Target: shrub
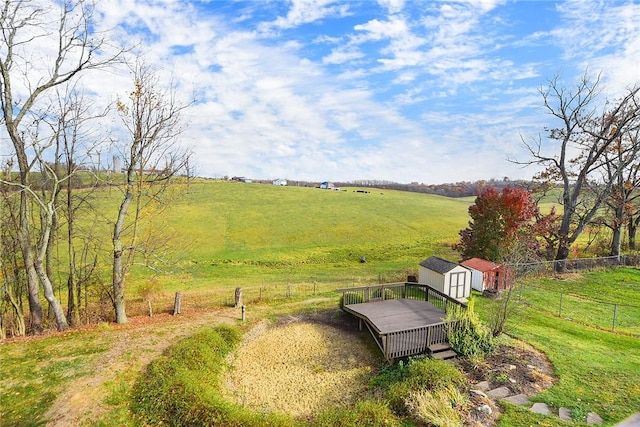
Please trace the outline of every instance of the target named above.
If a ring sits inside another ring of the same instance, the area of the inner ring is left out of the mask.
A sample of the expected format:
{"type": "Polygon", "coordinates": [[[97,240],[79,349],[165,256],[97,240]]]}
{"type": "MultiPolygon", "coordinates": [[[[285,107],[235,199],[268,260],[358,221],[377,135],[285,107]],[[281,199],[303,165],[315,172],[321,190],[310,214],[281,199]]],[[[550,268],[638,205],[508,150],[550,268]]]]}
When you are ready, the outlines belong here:
{"type": "MultiPolygon", "coordinates": [[[[395,294],[393,290],[394,289],[385,288],[384,291],[384,300],[388,300],[395,299],[395,294]]],[[[382,294],[382,288],[378,288],[373,291],[371,295],[372,298],[381,298],[382,294]]]]}
{"type": "Polygon", "coordinates": [[[450,308],[447,313],[446,321],[453,323],[448,323],[447,334],[447,338],[451,346],[459,355],[468,357],[473,360],[482,360],[484,356],[493,353],[495,349],[495,345],[491,331],[485,326],[481,322],[474,310],[474,300],[471,298],[466,309],[461,306],[455,306],[450,308]]]}
{"type": "Polygon", "coordinates": [[[456,427],[464,425],[461,416],[457,408],[465,406],[468,402],[466,396],[455,387],[451,385],[433,391],[421,390],[412,392],[405,401],[405,405],[407,408],[411,417],[419,423],[439,427],[456,427]]]}
{"type": "Polygon", "coordinates": [[[466,379],[463,373],[459,369],[445,361],[428,359],[428,358],[411,359],[405,367],[401,367],[391,375],[385,374],[388,387],[386,394],[392,408],[400,412],[407,412],[408,410],[406,403],[410,396],[415,393],[426,390],[435,390],[449,387],[458,388],[464,387],[466,383],[466,379]]]}
{"type": "Polygon", "coordinates": [[[386,426],[393,427],[402,425],[398,417],[394,414],[386,403],[376,400],[366,400],[357,403],[356,408],[348,408],[344,407],[333,410],[324,411],[318,415],[310,425],[320,427],[328,426],[353,427],[369,427],[386,426]]]}

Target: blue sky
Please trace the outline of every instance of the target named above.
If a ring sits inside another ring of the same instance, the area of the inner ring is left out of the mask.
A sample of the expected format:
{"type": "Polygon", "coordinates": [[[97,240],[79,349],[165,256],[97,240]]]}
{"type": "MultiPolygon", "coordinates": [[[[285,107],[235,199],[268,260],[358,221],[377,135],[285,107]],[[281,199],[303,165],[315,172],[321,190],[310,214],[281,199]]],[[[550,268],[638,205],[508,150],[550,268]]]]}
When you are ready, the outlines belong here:
{"type": "MultiPolygon", "coordinates": [[[[369,1],[149,1],[101,0],[98,4],[101,28],[115,30],[114,37],[122,43],[139,42],[139,52],[167,76],[174,79],[185,98],[194,93],[196,101],[185,113],[186,130],[181,139],[194,150],[199,175],[215,177],[236,175],[269,179],[339,180],[374,179],[427,184],[507,177],[528,179],[536,172],[510,163],[507,158],[527,159],[521,140],[533,138],[555,123],[543,109],[538,89],[559,73],[569,86],[587,69],[593,74],[602,72],[602,80],[610,97],[640,80],[640,2],[606,1],[411,1],[391,0],[369,1]]],[[[128,75],[113,72],[87,84],[107,100],[126,92],[128,75]]]]}

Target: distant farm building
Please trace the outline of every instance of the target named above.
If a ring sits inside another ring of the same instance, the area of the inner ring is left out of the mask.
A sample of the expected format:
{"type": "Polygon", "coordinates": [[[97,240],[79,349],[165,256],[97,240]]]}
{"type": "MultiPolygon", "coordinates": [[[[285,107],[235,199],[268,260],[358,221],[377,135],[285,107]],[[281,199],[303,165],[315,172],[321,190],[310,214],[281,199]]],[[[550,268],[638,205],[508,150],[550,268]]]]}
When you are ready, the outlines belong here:
{"type": "Polygon", "coordinates": [[[252,183],[252,181],[250,178],[235,176],[231,178],[231,181],[238,182],[248,183],[252,183]]]}
{"type": "Polygon", "coordinates": [[[287,180],[285,179],[277,179],[273,181],[273,185],[280,186],[287,186],[287,180]]]}
{"type": "Polygon", "coordinates": [[[465,267],[459,264],[434,256],[432,256],[422,261],[419,265],[419,277],[417,282],[428,285],[441,292],[451,297],[461,301],[467,300],[471,293],[471,271],[465,267]]]}
{"type": "Polygon", "coordinates": [[[510,288],[514,280],[514,274],[512,270],[505,266],[494,263],[490,261],[478,258],[471,258],[460,263],[470,270],[472,275],[471,284],[472,288],[482,292],[486,290],[502,290],[510,288]]]}
{"type": "Polygon", "coordinates": [[[320,184],[320,188],[323,189],[335,190],[339,191],[341,189],[333,184],[333,183],[325,181],[320,184]]]}

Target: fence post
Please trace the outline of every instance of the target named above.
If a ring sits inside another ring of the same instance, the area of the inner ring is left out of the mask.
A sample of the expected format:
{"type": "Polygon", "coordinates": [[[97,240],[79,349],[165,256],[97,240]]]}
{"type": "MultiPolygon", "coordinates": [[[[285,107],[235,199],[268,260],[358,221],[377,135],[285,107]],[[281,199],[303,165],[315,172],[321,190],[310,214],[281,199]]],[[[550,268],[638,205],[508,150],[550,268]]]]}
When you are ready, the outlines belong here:
{"type": "Polygon", "coordinates": [[[559,312],[559,317],[562,317],[562,304],[563,298],[563,294],[561,291],[560,295],[559,312]]]}
{"type": "Polygon", "coordinates": [[[176,292],[174,302],[174,307],[173,314],[174,316],[181,313],[181,292],[176,292]]]}
{"type": "Polygon", "coordinates": [[[520,283],[519,290],[519,303],[522,303],[522,293],[524,285],[523,283],[520,283]]]}
{"type": "Polygon", "coordinates": [[[615,329],[616,320],[617,312],[617,304],[614,304],[613,318],[612,325],[612,333],[615,329]]]}

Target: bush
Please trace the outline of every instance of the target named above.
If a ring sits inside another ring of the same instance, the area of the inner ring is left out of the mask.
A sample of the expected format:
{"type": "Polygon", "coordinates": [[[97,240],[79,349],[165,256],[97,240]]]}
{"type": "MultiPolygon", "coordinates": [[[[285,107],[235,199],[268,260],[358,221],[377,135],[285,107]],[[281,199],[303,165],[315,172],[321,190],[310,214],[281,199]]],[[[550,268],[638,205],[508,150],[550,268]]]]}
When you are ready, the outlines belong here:
{"type": "MultiPolygon", "coordinates": [[[[387,300],[396,299],[395,296],[393,289],[385,288],[384,291],[384,300],[387,300]]],[[[381,298],[382,294],[382,288],[378,288],[373,291],[371,295],[372,298],[381,298]]]]}
{"type": "Polygon", "coordinates": [[[406,404],[412,394],[428,390],[436,390],[449,387],[458,388],[465,388],[466,378],[460,370],[447,362],[439,360],[434,360],[427,358],[409,359],[408,365],[400,365],[394,370],[383,371],[371,384],[387,386],[386,396],[392,408],[399,412],[407,412],[408,408],[406,404]]]}
{"type": "Polygon", "coordinates": [[[447,338],[451,347],[461,356],[465,356],[473,360],[481,360],[487,355],[495,352],[495,345],[491,331],[485,326],[481,322],[474,310],[474,300],[471,298],[466,309],[461,306],[455,306],[449,309],[447,313],[446,322],[453,322],[448,324],[447,333],[447,338]]]}
{"type": "Polygon", "coordinates": [[[443,388],[440,388],[434,391],[422,390],[411,393],[406,400],[405,404],[409,412],[411,417],[419,423],[437,427],[454,427],[463,426],[462,418],[458,408],[463,408],[468,404],[468,400],[465,394],[461,393],[456,387],[449,385],[443,388]]]}
{"type": "Polygon", "coordinates": [[[335,410],[325,411],[318,415],[315,420],[310,424],[313,426],[322,427],[326,426],[353,427],[369,427],[386,426],[393,427],[402,425],[398,418],[391,410],[386,403],[376,400],[366,400],[357,403],[356,408],[339,408],[335,410]]]}

